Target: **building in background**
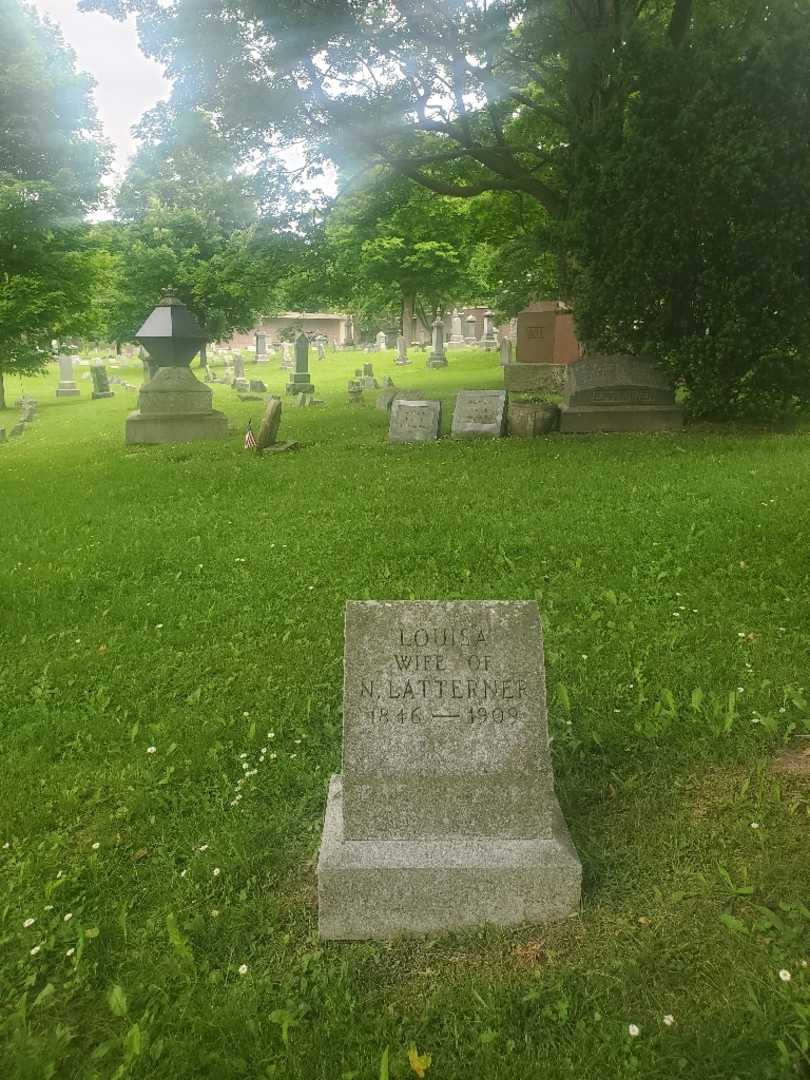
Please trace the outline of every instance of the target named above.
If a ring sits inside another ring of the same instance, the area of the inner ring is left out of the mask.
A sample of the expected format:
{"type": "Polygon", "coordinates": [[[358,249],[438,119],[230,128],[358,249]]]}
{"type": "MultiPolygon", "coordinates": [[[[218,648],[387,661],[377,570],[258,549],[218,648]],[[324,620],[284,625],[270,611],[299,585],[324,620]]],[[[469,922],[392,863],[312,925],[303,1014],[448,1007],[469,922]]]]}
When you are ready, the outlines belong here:
{"type": "Polygon", "coordinates": [[[319,336],[326,337],[331,345],[342,346],[349,338],[348,329],[350,322],[350,315],[339,313],[283,312],[276,316],[262,318],[259,324],[249,332],[237,332],[226,342],[220,343],[224,348],[255,348],[255,334],[264,334],[269,343],[277,343],[284,339],[291,340],[301,331],[311,338],[319,336]]]}

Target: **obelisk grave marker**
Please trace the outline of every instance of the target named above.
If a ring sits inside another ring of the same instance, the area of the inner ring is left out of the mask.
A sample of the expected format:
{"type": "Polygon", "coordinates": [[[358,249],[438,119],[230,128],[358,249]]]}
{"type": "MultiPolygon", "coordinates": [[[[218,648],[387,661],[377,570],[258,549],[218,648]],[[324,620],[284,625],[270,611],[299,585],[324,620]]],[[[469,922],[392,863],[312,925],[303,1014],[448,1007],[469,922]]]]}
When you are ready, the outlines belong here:
{"type": "Polygon", "coordinates": [[[346,606],[345,633],[343,774],[331,779],[318,868],[320,934],[327,939],[385,938],[401,933],[432,933],[486,924],[509,925],[564,917],[579,906],[581,869],[555,797],[547,731],[541,627],[537,605],[528,601],[399,602],[351,601],[346,606]]]}

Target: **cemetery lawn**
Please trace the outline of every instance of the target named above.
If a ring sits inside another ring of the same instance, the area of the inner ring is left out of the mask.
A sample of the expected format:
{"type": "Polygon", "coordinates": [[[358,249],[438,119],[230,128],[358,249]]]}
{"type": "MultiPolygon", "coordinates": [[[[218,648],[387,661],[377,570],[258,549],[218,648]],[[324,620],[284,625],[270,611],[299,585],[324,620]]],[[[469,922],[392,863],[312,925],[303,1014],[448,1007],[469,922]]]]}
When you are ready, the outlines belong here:
{"type": "MultiPolygon", "coordinates": [[[[689,1078],[735,1080],[810,1076],[810,673],[810,440],[806,434],[704,429],[663,436],[579,436],[387,446],[385,412],[345,401],[345,386],[361,355],[331,355],[310,365],[323,408],[298,409],[285,399],[280,437],[300,440],[300,451],[260,458],[241,449],[245,421],[263,408],[217,385],[214,400],[236,427],[226,442],[167,447],[124,447],[122,425],[137,396],[116,386],[113,399],[93,401],[77,368],[82,398],[55,400],[56,372],[24,384],[40,401],[39,417],[22,438],[0,445],[0,636],[0,1077],[11,1078],[285,1078],[309,1080],[689,1078]],[[560,924],[388,943],[324,944],[318,940],[314,867],[329,776],[341,766],[342,607],[347,599],[537,598],[545,625],[549,712],[558,794],[585,872],[582,910],[560,924]]],[[[420,355],[402,377],[388,352],[374,370],[444,398],[446,431],[454,392],[503,382],[494,355],[450,353],[450,368],[428,372],[420,355]]],[[[271,364],[247,371],[279,391],[286,375],[271,364]]],[[[118,374],[139,385],[140,364],[118,374]]]]}

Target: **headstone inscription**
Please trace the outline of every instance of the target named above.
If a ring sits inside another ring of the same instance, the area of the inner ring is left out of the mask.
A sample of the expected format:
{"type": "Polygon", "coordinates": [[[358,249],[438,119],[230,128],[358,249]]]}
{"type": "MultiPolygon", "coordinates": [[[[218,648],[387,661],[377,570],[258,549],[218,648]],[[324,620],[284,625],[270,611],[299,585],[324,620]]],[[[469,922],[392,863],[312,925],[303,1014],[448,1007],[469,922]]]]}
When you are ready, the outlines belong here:
{"type": "Polygon", "coordinates": [[[594,354],[567,366],[567,402],[561,409],[560,431],[566,433],[679,430],[683,425],[683,410],[675,404],[673,390],[664,372],[650,359],[642,356],[594,354]]]}
{"type": "Polygon", "coordinates": [[[413,442],[432,441],[438,439],[441,422],[441,402],[409,399],[394,397],[390,409],[389,442],[413,442]]]}
{"type": "Polygon", "coordinates": [[[56,398],[62,397],[79,396],[81,393],[74,380],[73,363],[73,357],[69,354],[59,354],[58,358],[59,370],[59,383],[56,390],[56,398]]]}
{"type": "Polygon", "coordinates": [[[498,437],[505,433],[506,413],[506,390],[475,390],[458,392],[451,427],[453,437],[479,436],[484,435],[498,437]]]}
{"type": "Polygon", "coordinates": [[[578,907],[582,870],[555,797],[547,731],[541,627],[534,601],[394,602],[348,602],[345,617],[343,773],[331,779],[318,867],[320,934],[329,939],[385,938],[400,933],[433,933],[486,924],[511,925],[565,917],[578,907]]]}
{"type": "Polygon", "coordinates": [[[424,399],[424,392],[420,390],[408,389],[399,389],[392,386],[384,389],[378,394],[375,402],[376,408],[385,411],[389,411],[394,401],[400,398],[409,401],[419,401],[424,399]]]}
{"type": "Polygon", "coordinates": [[[305,333],[300,333],[295,342],[295,367],[286,386],[286,393],[294,395],[304,393],[313,394],[315,387],[311,382],[308,368],[309,346],[309,341],[305,333]]]}

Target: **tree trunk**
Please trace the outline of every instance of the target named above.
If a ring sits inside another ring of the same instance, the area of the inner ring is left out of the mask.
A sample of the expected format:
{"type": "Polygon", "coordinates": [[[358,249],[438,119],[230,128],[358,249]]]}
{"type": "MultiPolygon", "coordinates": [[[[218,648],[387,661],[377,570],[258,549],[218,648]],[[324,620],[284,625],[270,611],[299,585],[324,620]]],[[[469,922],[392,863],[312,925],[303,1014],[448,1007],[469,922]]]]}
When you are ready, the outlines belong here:
{"type": "Polygon", "coordinates": [[[207,368],[207,343],[203,342],[200,348],[200,358],[198,367],[201,369],[207,368]]]}
{"type": "Polygon", "coordinates": [[[5,410],[6,406],[4,381],[3,376],[3,371],[0,367],[0,410],[5,410]]]}
{"type": "Polygon", "coordinates": [[[401,333],[409,344],[413,335],[414,298],[403,296],[401,302],[401,333]]]}

